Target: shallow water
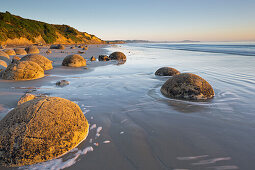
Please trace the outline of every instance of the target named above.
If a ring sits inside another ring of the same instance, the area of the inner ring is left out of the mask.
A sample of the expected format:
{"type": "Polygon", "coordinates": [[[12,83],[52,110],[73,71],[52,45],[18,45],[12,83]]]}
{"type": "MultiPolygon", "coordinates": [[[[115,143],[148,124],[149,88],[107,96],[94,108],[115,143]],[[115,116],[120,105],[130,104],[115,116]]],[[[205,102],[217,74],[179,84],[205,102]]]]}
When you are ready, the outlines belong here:
{"type": "MultiPolygon", "coordinates": [[[[92,71],[84,73],[83,72],[69,73],[65,75],[61,74],[61,78],[70,81],[70,85],[63,88],[54,87],[55,79],[49,79],[49,83],[37,89],[38,93],[44,93],[54,96],[63,97],[76,102],[82,109],[90,124],[91,129],[88,137],[76,149],[60,158],[36,165],[25,167],[32,169],[61,169],[65,168],[74,169],[190,169],[214,169],[218,170],[233,169],[254,169],[255,165],[254,159],[255,151],[255,137],[254,133],[255,127],[255,102],[255,58],[251,55],[245,55],[245,50],[240,52],[241,48],[231,44],[223,44],[236,53],[238,49],[240,55],[226,54],[230,52],[219,52],[218,47],[210,47],[210,52],[190,51],[190,45],[181,44],[183,50],[174,48],[169,44],[125,44],[118,46],[110,46],[106,48],[108,54],[114,51],[123,51],[127,56],[127,63],[120,65],[113,64],[100,67],[95,67],[92,71]],[[153,74],[157,69],[164,66],[169,66],[175,68],[181,72],[188,72],[196,74],[204,78],[214,87],[215,97],[211,100],[204,102],[192,102],[165,98],[161,94],[159,89],[169,77],[158,77],[153,74]]],[[[54,72],[54,76],[59,77],[58,72],[54,72]]],[[[206,44],[202,44],[201,48],[205,48],[206,44]]],[[[195,48],[200,48],[197,43],[195,48]]],[[[248,44],[237,44],[240,46],[248,44]]]]}

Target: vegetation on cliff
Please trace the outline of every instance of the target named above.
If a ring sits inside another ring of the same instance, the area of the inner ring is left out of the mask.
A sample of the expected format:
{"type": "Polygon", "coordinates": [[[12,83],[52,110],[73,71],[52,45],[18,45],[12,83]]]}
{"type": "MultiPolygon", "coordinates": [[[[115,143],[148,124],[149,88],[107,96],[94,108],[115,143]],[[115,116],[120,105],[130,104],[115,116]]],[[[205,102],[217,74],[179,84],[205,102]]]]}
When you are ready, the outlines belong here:
{"type": "Polygon", "coordinates": [[[45,43],[50,44],[56,43],[59,38],[61,38],[63,43],[103,43],[105,42],[95,36],[84,32],[80,32],[77,30],[67,25],[55,25],[42,22],[28,19],[25,19],[21,17],[13,15],[12,14],[8,12],[2,13],[0,11],[0,42],[4,42],[8,40],[9,39],[21,38],[25,38],[34,43],[37,43],[36,38],[41,36],[45,43]]]}

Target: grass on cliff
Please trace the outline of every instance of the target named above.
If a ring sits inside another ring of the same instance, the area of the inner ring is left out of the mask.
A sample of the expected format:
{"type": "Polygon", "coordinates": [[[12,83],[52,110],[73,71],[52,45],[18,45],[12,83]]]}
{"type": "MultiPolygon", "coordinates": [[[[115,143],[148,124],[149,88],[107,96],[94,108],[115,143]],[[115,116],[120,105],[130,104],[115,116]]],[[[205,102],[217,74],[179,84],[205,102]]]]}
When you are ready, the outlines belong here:
{"type": "Polygon", "coordinates": [[[65,37],[75,42],[75,43],[82,42],[83,37],[84,38],[88,40],[90,40],[92,35],[88,36],[86,36],[82,33],[71,27],[66,25],[58,25],[48,24],[43,22],[27,19],[25,19],[21,17],[13,15],[8,12],[2,13],[0,11],[0,41],[5,41],[9,38],[11,39],[24,37],[33,42],[35,42],[34,38],[39,36],[41,35],[45,42],[48,43],[53,43],[57,40],[58,36],[57,36],[56,32],[58,32],[65,37]],[[77,36],[80,35],[82,36],[77,36]]]}

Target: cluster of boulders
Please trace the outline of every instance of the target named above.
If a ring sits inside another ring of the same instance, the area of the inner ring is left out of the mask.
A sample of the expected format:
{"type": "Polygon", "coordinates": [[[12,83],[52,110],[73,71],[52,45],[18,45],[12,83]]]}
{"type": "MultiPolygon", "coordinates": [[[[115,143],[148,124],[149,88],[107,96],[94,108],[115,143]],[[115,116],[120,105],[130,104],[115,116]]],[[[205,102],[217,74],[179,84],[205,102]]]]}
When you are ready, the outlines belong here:
{"type": "MultiPolygon", "coordinates": [[[[1,72],[1,76],[3,79],[10,80],[31,80],[40,78],[44,77],[44,71],[47,70],[53,69],[52,62],[52,61],[41,55],[35,53],[40,50],[35,47],[29,47],[25,49],[27,49],[28,53],[33,53],[24,56],[21,58],[17,56],[13,56],[11,62],[9,55],[2,51],[0,51],[0,55],[2,59],[6,59],[4,60],[0,60],[1,66],[0,70],[1,72]]],[[[19,55],[23,54],[27,54],[21,49],[16,49],[18,50],[13,50],[14,52],[17,51],[19,55]]]]}
{"type": "Polygon", "coordinates": [[[206,80],[199,76],[191,73],[181,73],[177,70],[173,68],[169,67],[162,67],[155,72],[155,75],[160,76],[171,76],[163,85],[160,90],[163,95],[167,97],[172,98],[190,100],[205,100],[210,99],[214,97],[214,91],[212,87],[206,80]]]}

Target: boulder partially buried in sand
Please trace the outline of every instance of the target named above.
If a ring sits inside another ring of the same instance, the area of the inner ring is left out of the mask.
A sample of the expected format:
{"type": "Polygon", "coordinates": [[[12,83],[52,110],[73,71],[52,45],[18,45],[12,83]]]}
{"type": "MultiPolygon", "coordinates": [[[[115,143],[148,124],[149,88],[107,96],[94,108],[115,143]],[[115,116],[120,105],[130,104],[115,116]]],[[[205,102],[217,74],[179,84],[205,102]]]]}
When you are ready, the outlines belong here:
{"type": "Polygon", "coordinates": [[[163,86],[161,88],[161,92],[164,96],[172,98],[182,99],[191,100],[204,100],[208,99],[213,98],[214,94],[214,91],[212,87],[207,81],[200,77],[194,74],[188,73],[181,73],[183,74],[176,75],[171,78],[165,82],[163,86]]]}
{"type": "Polygon", "coordinates": [[[18,106],[7,114],[0,122],[0,127],[1,131],[0,138],[0,164],[4,166],[14,167],[33,164],[49,160],[61,156],[75,147],[87,137],[89,125],[79,106],[71,101],[57,97],[47,97],[43,98],[33,99],[18,106]]]}
{"type": "Polygon", "coordinates": [[[76,67],[81,67],[86,66],[86,60],[81,56],[77,54],[73,54],[75,55],[69,55],[66,57],[64,59],[62,63],[63,66],[76,67]]]}
{"type": "Polygon", "coordinates": [[[16,61],[18,62],[11,63],[2,74],[2,78],[8,80],[31,80],[40,78],[44,77],[44,70],[36,63],[32,61],[16,61]]]}
{"type": "Polygon", "coordinates": [[[37,54],[29,54],[31,55],[27,55],[21,58],[21,61],[31,61],[35,62],[39,65],[45,70],[48,70],[53,69],[52,62],[52,61],[45,57],[41,55],[37,54]]]}
{"type": "Polygon", "coordinates": [[[16,55],[27,55],[27,51],[26,53],[25,49],[20,48],[17,48],[13,50],[16,52],[16,55]]]}
{"type": "Polygon", "coordinates": [[[112,60],[126,60],[126,57],[124,53],[120,52],[115,52],[113,53],[108,57],[112,60]]]}
{"type": "Polygon", "coordinates": [[[12,49],[7,49],[3,51],[10,56],[15,55],[16,55],[16,52],[12,49]]]}
{"type": "Polygon", "coordinates": [[[30,47],[26,47],[25,49],[28,55],[29,54],[36,54],[40,53],[39,49],[37,47],[33,46],[28,46],[30,47]]]}
{"type": "Polygon", "coordinates": [[[169,67],[163,67],[159,69],[155,72],[155,75],[160,76],[172,76],[180,74],[181,73],[177,70],[173,68],[169,67]]]}

